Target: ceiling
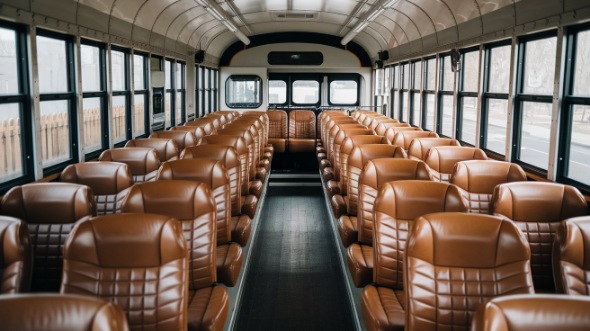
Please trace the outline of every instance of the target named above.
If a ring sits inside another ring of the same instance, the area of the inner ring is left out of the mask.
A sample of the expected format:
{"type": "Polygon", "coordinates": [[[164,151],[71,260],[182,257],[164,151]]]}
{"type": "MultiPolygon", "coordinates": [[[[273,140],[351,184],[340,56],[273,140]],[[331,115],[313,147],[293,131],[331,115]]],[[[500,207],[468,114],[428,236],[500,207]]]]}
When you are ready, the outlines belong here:
{"type": "Polygon", "coordinates": [[[51,13],[50,17],[114,35],[133,42],[138,42],[183,53],[203,49],[211,56],[218,59],[227,47],[240,39],[208,11],[205,6],[217,7],[222,11],[223,16],[246,36],[250,36],[278,32],[314,32],[343,37],[365,20],[369,24],[351,39],[363,47],[374,58],[381,50],[392,50],[404,46],[407,53],[437,47],[493,32],[578,7],[588,7],[588,1],[558,0],[400,0],[389,6],[390,0],[155,0],[0,0],[0,4],[7,4],[36,13],[51,13]],[[369,14],[381,8],[383,9],[376,18],[367,18],[369,14]]]}

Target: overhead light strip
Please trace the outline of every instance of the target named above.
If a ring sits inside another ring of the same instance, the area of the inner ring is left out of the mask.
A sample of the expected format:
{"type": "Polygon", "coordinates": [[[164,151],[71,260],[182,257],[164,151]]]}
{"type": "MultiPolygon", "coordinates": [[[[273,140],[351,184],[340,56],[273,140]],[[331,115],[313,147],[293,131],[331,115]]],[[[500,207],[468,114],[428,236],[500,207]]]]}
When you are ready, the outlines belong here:
{"type": "Polygon", "coordinates": [[[207,0],[195,0],[198,4],[204,7],[206,11],[210,14],[217,20],[223,24],[228,30],[236,35],[236,37],[246,45],[250,45],[250,39],[243,33],[237,28],[237,26],[233,20],[215,1],[207,0]]]}
{"type": "Polygon", "coordinates": [[[390,0],[386,2],[385,0],[381,0],[373,5],[363,16],[361,16],[357,22],[349,32],[345,35],[341,41],[341,44],[344,45],[348,44],[354,37],[368,26],[370,22],[374,21],[377,17],[381,15],[386,9],[391,7],[400,0],[390,0]]]}

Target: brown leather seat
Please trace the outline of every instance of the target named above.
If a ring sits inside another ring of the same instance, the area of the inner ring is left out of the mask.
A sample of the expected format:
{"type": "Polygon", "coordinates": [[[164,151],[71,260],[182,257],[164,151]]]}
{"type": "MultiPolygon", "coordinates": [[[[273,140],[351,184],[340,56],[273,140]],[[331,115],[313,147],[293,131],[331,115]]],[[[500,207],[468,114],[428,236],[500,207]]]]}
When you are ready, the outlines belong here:
{"type": "Polygon", "coordinates": [[[185,330],[187,323],[188,288],[189,279],[187,246],[181,222],[167,216],[151,214],[115,214],[83,219],[72,230],[71,236],[64,247],[64,269],[61,293],[94,296],[111,302],[121,307],[125,312],[130,329],[177,330],[185,330]]]}
{"type": "Polygon", "coordinates": [[[401,147],[407,151],[408,151],[411,143],[414,139],[421,138],[438,138],[438,134],[434,132],[428,131],[397,131],[391,141],[389,141],[390,144],[395,145],[401,147]]]}
{"type": "MultiPolygon", "coordinates": [[[[336,154],[340,149],[337,144],[335,144],[337,138],[341,130],[367,129],[367,132],[371,132],[367,128],[357,123],[345,123],[347,124],[336,123],[330,130],[328,134],[328,139],[327,160],[320,162],[320,169],[322,169],[322,175],[325,181],[333,180],[335,176],[335,164],[336,154]]],[[[344,133],[344,138],[346,135],[344,133]]],[[[340,137],[339,141],[342,139],[340,137]]]]}
{"type": "Polygon", "coordinates": [[[409,123],[389,122],[383,122],[378,124],[375,130],[375,133],[380,136],[385,136],[388,129],[392,127],[410,127],[409,123]]]}
{"type": "Polygon", "coordinates": [[[272,162],[273,155],[274,151],[274,147],[268,142],[269,136],[269,118],[267,112],[255,111],[247,111],[241,116],[246,118],[253,117],[259,122],[255,124],[259,130],[261,130],[262,135],[261,139],[261,158],[265,158],[272,162]]]}
{"type": "Polygon", "coordinates": [[[409,146],[408,151],[409,158],[412,159],[425,160],[429,150],[433,147],[444,146],[461,146],[459,141],[454,139],[446,138],[416,138],[412,140],[409,146]]]}
{"type": "Polygon", "coordinates": [[[217,131],[221,129],[221,125],[219,119],[212,117],[203,117],[199,118],[196,118],[196,119],[192,121],[186,122],[184,126],[195,126],[203,128],[203,130],[206,136],[208,135],[212,135],[217,134],[217,131]]]}
{"type": "Polygon", "coordinates": [[[294,110],[289,113],[289,135],[288,148],[290,152],[311,152],[315,151],[316,139],[316,118],[314,112],[310,110],[294,110]]]}
{"type": "Polygon", "coordinates": [[[332,151],[330,159],[330,162],[334,171],[333,180],[339,181],[340,177],[339,172],[340,174],[341,160],[340,155],[341,151],[341,147],[344,141],[347,137],[361,135],[373,135],[372,131],[363,126],[357,125],[343,125],[338,127],[340,128],[336,134],[333,141],[332,146],[332,151]]]}
{"type": "Polygon", "coordinates": [[[450,184],[430,181],[421,181],[410,180],[385,183],[375,202],[375,216],[373,243],[374,255],[368,255],[367,260],[374,258],[373,284],[365,287],[361,297],[361,304],[364,320],[369,330],[380,330],[403,329],[406,303],[402,264],[408,235],[412,228],[416,218],[430,213],[466,211],[467,206],[461,198],[460,193],[456,187],[450,184]]]}
{"type": "Polygon", "coordinates": [[[538,330],[558,330],[579,331],[588,330],[590,323],[590,298],[577,296],[555,295],[514,295],[492,299],[479,307],[474,315],[470,331],[515,331],[538,330]]]}
{"type": "Polygon", "coordinates": [[[417,218],[408,236],[404,269],[404,278],[406,289],[406,330],[415,330],[466,329],[470,326],[472,317],[478,306],[487,299],[505,295],[534,293],[530,268],[530,250],[523,235],[514,223],[503,218],[479,214],[457,213],[434,213],[417,218]]]}
{"type": "Polygon", "coordinates": [[[279,110],[268,110],[267,112],[269,119],[269,143],[274,147],[274,151],[280,153],[284,153],[287,149],[287,139],[288,135],[287,114],[285,111],[279,110]]]}
{"type": "Polygon", "coordinates": [[[28,292],[30,288],[33,259],[32,258],[31,245],[29,233],[26,223],[19,219],[7,216],[0,216],[0,295],[28,292]]]}
{"type": "MultiPolygon", "coordinates": [[[[396,134],[398,134],[398,132],[407,131],[414,132],[419,131],[423,131],[421,128],[417,127],[410,127],[412,126],[405,127],[393,126],[391,127],[390,127],[385,131],[384,136],[388,142],[388,143],[392,144],[396,134]]],[[[402,147],[404,146],[399,146],[402,147]]]]}
{"type": "Polygon", "coordinates": [[[99,157],[99,161],[108,161],[126,163],[133,178],[135,183],[138,183],[155,180],[159,168],[161,163],[157,153],[154,149],[150,148],[135,147],[133,148],[117,148],[109,150],[105,150],[99,157]]]}
{"type": "Polygon", "coordinates": [[[169,131],[157,131],[152,133],[149,137],[152,138],[158,138],[171,139],[177,144],[179,152],[185,148],[194,146],[199,144],[196,137],[195,133],[190,131],[171,130],[169,131]]]}
{"type": "Polygon", "coordinates": [[[338,217],[338,228],[340,236],[345,247],[347,247],[358,239],[357,223],[357,210],[359,178],[364,167],[368,161],[379,158],[406,158],[406,153],[400,147],[382,144],[365,144],[363,145],[355,146],[351,152],[348,163],[347,194],[345,198],[340,195],[334,195],[331,200],[332,207],[336,217],[338,217]],[[344,206],[346,206],[346,215],[344,215],[344,206]]]}
{"type": "Polygon", "coordinates": [[[216,205],[217,237],[217,277],[220,282],[231,287],[235,285],[241,269],[242,263],[242,249],[238,243],[232,242],[231,233],[231,202],[230,185],[226,170],[223,166],[221,162],[209,159],[183,159],[164,163],[161,168],[158,175],[158,180],[190,180],[204,183],[211,188],[216,205]]]}
{"type": "Polygon", "coordinates": [[[514,182],[496,186],[493,194],[491,211],[493,214],[505,216],[513,220],[525,235],[531,250],[531,266],[535,288],[539,290],[555,291],[552,267],[552,247],[556,232],[562,221],[569,218],[586,215],[588,211],[587,203],[581,193],[574,187],[556,183],[542,182],[514,182]]]}
{"type": "Polygon", "coordinates": [[[383,117],[379,118],[374,118],[369,127],[368,128],[370,129],[376,134],[377,127],[382,123],[399,123],[398,120],[389,118],[387,117],[383,117]]]}
{"type": "Polygon", "coordinates": [[[157,152],[160,162],[164,162],[178,159],[180,151],[174,140],[170,139],[162,138],[145,138],[141,139],[135,139],[127,141],[125,145],[126,148],[135,147],[142,147],[153,148],[157,152]]]}
{"type": "Polygon", "coordinates": [[[229,124],[230,123],[234,121],[234,120],[240,117],[240,113],[237,111],[222,110],[215,112],[217,113],[226,115],[229,124]]]}
{"type": "Polygon", "coordinates": [[[246,199],[242,199],[241,188],[241,165],[239,157],[235,148],[224,146],[208,144],[204,145],[191,147],[184,150],[181,155],[181,159],[211,159],[221,162],[227,172],[230,184],[231,208],[231,219],[230,223],[232,240],[243,246],[247,244],[251,230],[251,220],[256,210],[256,206],[248,206],[243,210],[249,214],[243,213],[242,208],[246,199]]]}
{"type": "Polygon", "coordinates": [[[563,222],[558,229],[556,235],[553,250],[553,270],[557,292],[561,293],[577,295],[590,295],[590,260],[590,216],[583,216],[570,219],[563,222]]]}
{"type": "Polygon", "coordinates": [[[2,198],[1,209],[3,214],[21,219],[27,223],[30,235],[32,250],[34,257],[31,290],[35,292],[58,292],[62,275],[62,248],[75,222],[86,216],[95,215],[96,211],[94,199],[92,191],[88,186],[68,183],[33,183],[20,186],[16,186],[9,190],[2,198]]]}
{"type": "Polygon", "coordinates": [[[173,127],[169,130],[174,131],[180,131],[193,133],[195,137],[196,141],[196,145],[198,145],[202,144],[203,139],[205,136],[205,132],[203,128],[198,126],[175,126],[177,127],[173,127]]]}
{"type": "Polygon", "coordinates": [[[115,304],[100,299],[87,296],[47,294],[25,294],[21,295],[0,296],[0,318],[3,330],[36,331],[62,331],[67,330],[90,331],[100,330],[107,331],[128,331],[129,329],[125,315],[121,308],[115,304]]]}
{"type": "Polygon", "coordinates": [[[449,182],[455,165],[458,161],[475,160],[487,160],[487,157],[484,151],[478,148],[468,147],[444,146],[437,147],[432,147],[429,151],[424,161],[430,168],[434,180],[449,182]]]}
{"type": "Polygon", "coordinates": [[[488,214],[490,213],[490,203],[495,186],[504,183],[527,180],[526,175],[519,165],[507,162],[491,160],[470,160],[456,163],[450,182],[458,186],[461,190],[462,194],[469,204],[469,212],[488,214]]]}
{"type": "Polygon", "coordinates": [[[245,136],[248,147],[249,146],[252,157],[252,162],[250,165],[251,179],[257,178],[264,182],[271,164],[263,160],[261,164],[260,148],[261,144],[260,140],[261,136],[254,123],[255,119],[244,118],[243,121],[240,116],[240,119],[235,121],[229,126],[229,131],[227,128],[222,130],[222,134],[236,134],[236,130],[244,134],[245,131],[249,132],[249,137],[245,136]]]}
{"type": "Polygon", "coordinates": [[[212,193],[207,185],[194,181],[172,180],[161,180],[159,181],[139,184],[133,187],[123,207],[123,212],[160,214],[175,218],[181,221],[189,253],[189,287],[188,320],[189,330],[221,330],[224,326],[228,311],[229,296],[225,288],[214,284],[217,280],[216,269],[216,208],[212,193]]]}
{"type": "MultiPolygon", "coordinates": [[[[357,240],[348,247],[347,261],[355,286],[362,287],[373,281],[373,242],[374,204],[376,199],[384,184],[395,181],[406,180],[423,180],[430,181],[431,177],[429,173],[428,168],[424,162],[414,160],[395,158],[387,158],[385,159],[374,159],[366,164],[360,176],[359,183],[358,208],[357,215],[357,226],[358,236],[357,240]]],[[[389,204],[396,204],[398,201],[390,201],[389,204]]]]}
{"type": "Polygon", "coordinates": [[[378,118],[384,118],[382,119],[388,118],[383,115],[384,114],[376,113],[367,113],[366,118],[365,116],[364,120],[358,122],[369,128],[374,120],[378,118]]]}
{"type": "Polygon", "coordinates": [[[357,121],[347,116],[327,116],[327,121],[322,131],[323,138],[322,139],[322,144],[326,151],[327,160],[320,163],[320,168],[322,169],[331,164],[329,160],[332,152],[333,140],[339,128],[333,128],[337,125],[352,124],[357,126],[360,125],[357,121]]]}
{"type": "Polygon", "coordinates": [[[257,172],[257,168],[255,158],[255,148],[254,139],[252,135],[249,130],[237,127],[230,125],[224,129],[219,131],[219,135],[241,136],[244,140],[248,149],[248,168],[249,188],[244,192],[249,192],[259,198],[261,194],[263,187],[263,182],[259,179],[256,178],[257,172]]]}
{"type": "Polygon", "coordinates": [[[219,128],[217,129],[223,129],[226,124],[228,124],[228,120],[226,114],[215,112],[214,113],[210,113],[205,115],[205,118],[216,118],[219,122],[219,128]]]}
{"type": "Polygon", "coordinates": [[[97,215],[119,213],[123,201],[126,197],[128,193],[128,188],[133,185],[133,179],[126,163],[103,161],[101,162],[86,162],[69,165],[62,172],[60,176],[60,181],[85,185],[89,186],[92,190],[94,195],[97,215]]]}

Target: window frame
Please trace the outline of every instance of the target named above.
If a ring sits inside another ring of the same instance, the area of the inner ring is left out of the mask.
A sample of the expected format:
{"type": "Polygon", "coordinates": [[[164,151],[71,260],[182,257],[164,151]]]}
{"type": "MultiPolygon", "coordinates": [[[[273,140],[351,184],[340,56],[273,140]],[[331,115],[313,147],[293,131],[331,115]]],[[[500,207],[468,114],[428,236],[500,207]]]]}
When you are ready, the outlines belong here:
{"type": "MultiPolygon", "coordinates": [[[[438,59],[438,75],[437,104],[436,123],[435,125],[437,134],[443,137],[454,139],[456,138],[454,137],[443,134],[443,111],[444,105],[443,100],[445,96],[451,96],[454,100],[454,95],[456,88],[456,82],[453,76],[453,90],[444,90],[445,68],[445,60],[451,60],[450,52],[449,52],[439,54],[438,59]]],[[[453,75],[457,74],[451,70],[453,75]]],[[[453,120],[451,118],[451,125],[453,124],[453,120]]],[[[451,108],[454,112],[454,108],[452,105],[451,108]]],[[[449,129],[454,133],[453,128],[449,129]]]]}
{"type": "MultiPolygon", "coordinates": [[[[461,58],[461,71],[455,75],[458,75],[456,90],[457,88],[457,100],[455,120],[455,139],[461,142],[462,145],[473,147],[478,143],[477,128],[477,113],[478,109],[476,108],[476,120],[475,126],[476,132],[474,139],[474,144],[472,144],[463,140],[463,106],[465,98],[474,98],[478,99],[479,91],[479,85],[476,91],[464,91],[465,77],[465,54],[473,52],[478,52],[478,68],[481,70],[479,63],[480,54],[479,53],[480,49],[478,45],[474,47],[467,48],[460,50],[461,58]]],[[[481,74],[482,72],[478,71],[478,82],[481,74]]],[[[476,107],[478,103],[476,102],[476,107]]]]}
{"type": "Polygon", "coordinates": [[[428,110],[427,106],[428,104],[427,99],[431,94],[434,98],[434,109],[432,109],[433,117],[434,120],[431,124],[433,133],[437,131],[437,105],[436,101],[437,89],[437,58],[435,54],[434,56],[426,57],[422,59],[422,68],[423,72],[422,81],[422,86],[423,88],[422,93],[421,122],[420,127],[425,130],[432,131],[427,127],[427,122],[428,116],[425,115],[425,109],[428,110]],[[428,62],[432,60],[434,61],[434,84],[433,89],[428,89],[428,85],[427,83],[429,79],[428,62]]]}
{"type": "Polygon", "coordinates": [[[344,107],[351,106],[360,106],[360,75],[356,74],[327,74],[328,82],[328,91],[327,102],[329,106],[340,106],[344,107]],[[332,95],[331,94],[331,90],[330,86],[333,81],[353,81],[357,84],[356,93],[356,103],[333,103],[331,99],[332,95]]]}
{"type": "MultiPolygon", "coordinates": [[[[124,90],[115,90],[113,87],[111,90],[112,98],[119,96],[125,96],[125,139],[121,142],[115,142],[115,138],[114,134],[113,136],[114,147],[123,147],[128,140],[132,139],[133,133],[131,122],[132,122],[131,109],[131,84],[130,79],[131,75],[130,66],[130,58],[131,54],[130,50],[119,46],[111,45],[111,76],[112,74],[112,51],[120,52],[124,54],[124,58],[125,88],[124,90]]],[[[114,114],[110,115],[114,117],[114,114]]]]}
{"type": "Polygon", "coordinates": [[[262,91],[264,87],[262,78],[260,76],[253,74],[246,75],[231,75],[226,79],[225,86],[225,96],[226,104],[229,108],[234,109],[250,109],[257,108],[261,106],[263,102],[263,93],[262,91]],[[257,104],[238,104],[230,103],[229,96],[228,94],[230,90],[229,86],[230,82],[233,78],[237,78],[242,81],[246,81],[247,78],[249,78],[260,83],[260,87],[258,91],[260,100],[257,104]]]}
{"type": "Polygon", "coordinates": [[[424,72],[423,68],[424,62],[420,57],[419,59],[415,59],[410,62],[410,80],[409,103],[409,112],[408,110],[409,118],[408,122],[412,126],[417,127],[421,127],[422,123],[422,109],[421,104],[415,105],[415,95],[418,94],[418,98],[422,103],[422,92],[424,85],[424,72]],[[416,65],[418,62],[420,65],[420,71],[419,76],[421,81],[417,83],[415,82],[416,76],[416,65]],[[419,111],[418,119],[417,124],[413,121],[416,109],[419,111]]]}
{"type": "Polygon", "coordinates": [[[143,64],[143,86],[140,88],[133,83],[133,92],[134,96],[133,105],[135,108],[135,96],[140,95],[144,95],[144,116],[143,120],[144,128],[144,133],[139,135],[135,136],[135,128],[133,125],[132,134],[132,138],[144,138],[149,136],[150,132],[150,103],[149,76],[149,54],[147,53],[137,51],[133,51],[133,56],[141,56],[143,64]]]}

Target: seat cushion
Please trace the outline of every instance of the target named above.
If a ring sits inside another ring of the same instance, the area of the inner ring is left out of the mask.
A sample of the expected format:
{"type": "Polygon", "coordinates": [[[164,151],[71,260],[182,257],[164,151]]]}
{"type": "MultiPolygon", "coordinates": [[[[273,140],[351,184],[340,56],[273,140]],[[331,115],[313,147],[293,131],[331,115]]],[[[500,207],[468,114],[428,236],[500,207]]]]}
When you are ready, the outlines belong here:
{"type": "Polygon", "coordinates": [[[403,307],[404,296],[402,292],[395,291],[391,289],[383,287],[376,287],[372,285],[368,285],[363,289],[361,297],[361,304],[362,314],[367,331],[398,330],[404,330],[405,320],[405,313],[403,307]]]}
{"type": "Polygon", "coordinates": [[[239,216],[235,216],[231,218],[231,241],[236,242],[241,246],[245,246],[247,243],[250,235],[251,229],[251,218],[247,215],[243,215],[239,216]]]}
{"type": "Polygon", "coordinates": [[[283,138],[269,138],[268,141],[273,147],[274,148],[274,152],[280,153],[284,153],[286,150],[286,146],[287,140],[283,138]]]}
{"type": "Polygon", "coordinates": [[[354,243],[348,247],[347,254],[347,263],[354,283],[356,287],[363,287],[369,284],[373,281],[373,268],[374,264],[373,255],[373,248],[372,246],[354,243]]]}
{"type": "Polygon", "coordinates": [[[326,184],[326,191],[329,197],[331,197],[335,195],[336,194],[340,194],[340,186],[339,181],[331,180],[329,180],[326,184]]]}
{"type": "Polygon", "coordinates": [[[246,191],[246,196],[250,194],[255,196],[259,199],[263,188],[263,182],[260,180],[256,179],[249,182],[249,189],[247,193],[246,191]]]}
{"type": "Polygon", "coordinates": [[[209,330],[214,330],[218,331],[223,330],[227,319],[229,304],[229,297],[226,289],[222,286],[218,285],[201,289],[194,292],[190,293],[190,299],[188,307],[188,331],[209,330]]]}
{"type": "Polygon", "coordinates": [[[350,245],[358,240],[357,217],[353,216],[343,215],[338,218],[337,223],[338,229],[342,242],[345,247],[349,247],[350,245]]]}
{"type": "Polygon", "coordinates": [[[250,217],[250,219],[253,219],[255,215],[257,207],[258,199],[255,195],[249,195],[246,197],[242,197],[242,207],[241,209],[242,215],[246,215],[250,217]]]}
{"type": "Polygon", "coordinates": [[[338,218],[343,215],[346,211],[347,206],[345,201],[343,197],[339,194],[334,194],[336,195],[332,196],[330,200],[334,216],[338,218]]]}
{"type": "Polygon", "coordinates": [[[229,243],[217,246],[216,253],[217,281],[231,288],[236,284],[242,265],[242,250],[238,243],[229,243]]]}

